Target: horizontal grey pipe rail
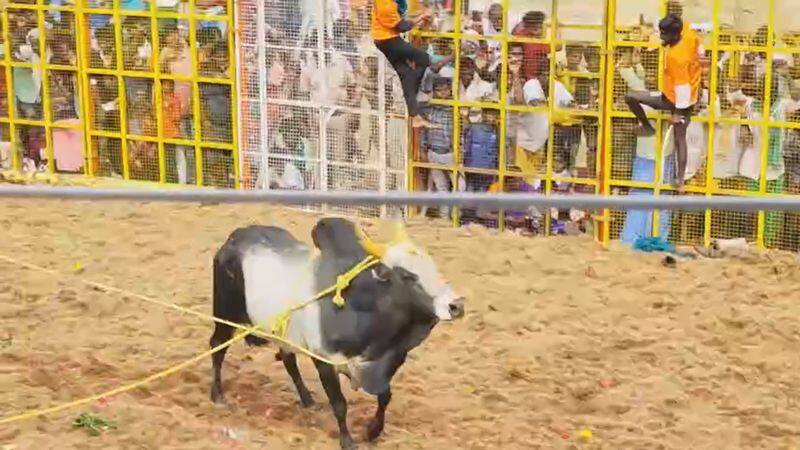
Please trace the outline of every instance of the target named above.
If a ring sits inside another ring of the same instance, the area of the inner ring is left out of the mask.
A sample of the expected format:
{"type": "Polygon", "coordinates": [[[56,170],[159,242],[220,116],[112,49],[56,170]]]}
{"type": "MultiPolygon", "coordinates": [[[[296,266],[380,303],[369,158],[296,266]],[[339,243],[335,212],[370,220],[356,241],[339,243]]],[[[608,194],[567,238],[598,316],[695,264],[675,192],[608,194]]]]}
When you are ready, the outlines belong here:
{"type": "Polygon", "coordinates": [[[222,190],[204,188],[190,189],[153,189],[66,187],[0,185],[0,198],[126,201],[149,202],[240,203],[267,203],[291,205],[312,204],[346,205],[439,206],[480,207],[509,210],[522,209],[532,206],[541,207],[574,208],[598,211],[603,209],[622,210],[651,210],[655,209],[693,211],[712,209],[748,212],[765,211],[781,211],[800,212],[800,198],[776,197],[698,196],[642,196],[557,195],[551,196],[521,193],[414,193],[394,191],[385,193],[369,192],[340,192],[265,190],[251,191],[226,189],[222,190]]]}

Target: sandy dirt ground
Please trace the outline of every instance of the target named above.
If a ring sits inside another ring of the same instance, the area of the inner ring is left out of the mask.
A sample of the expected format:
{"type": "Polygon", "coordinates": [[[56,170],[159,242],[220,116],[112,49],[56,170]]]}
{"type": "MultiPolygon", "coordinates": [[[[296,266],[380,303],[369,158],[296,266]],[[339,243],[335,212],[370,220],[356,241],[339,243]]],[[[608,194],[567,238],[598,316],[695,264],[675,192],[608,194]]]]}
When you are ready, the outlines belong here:
{"type": "MultiPolygon", "coordinates": [[[[395,379],[386,433],[373,447],[381,449],[754,449],[800,449],[800,269],[795,255],[772,253],[731,260],[696,260],[667,270],[656,255],[635,254],[622,248],[601,249],[587,238],[525,238],[478,229],[463,230],[412,222],[408,232],[433,255],[448,278],[469,298],[468,314],[462,322],[439,325],[425,344],[415,351],[395,379]],[[587,428],[593,433],[589,442],[579,434],[587,428]]],[[[75,277],[104,282],[210,313],[211,259],[231,230],[251,222],[287,226],[299,237],[307,238],[315,216],[268,207],[3,201],[0,205],[0,253],[71,274],[62,279],[0,262],[0,415],[72,400],[144,377],[207,350],[212,325],[201,320],[85,287],[75,277]],[[78,261],[85,271],[74,275],[78,261]]],[[[303,359],[301,368],[318,402],[312,409],[300,409],[289,379],[271,349],[249,349],[239,343],[230,352],[223,371],[229,404],[216,408],[209,400],[210,361],[205,361],[164,380],[92,405],[0,427],[0,448],[5,449],[336,449],[335,423],[311,364],[303,359]],[[94,437],[70,424],[77,415],[90,411],[116,422],[118,428],[94,437]]],[[[374,399],[348,390],[351,429],[359,439],[374,408],[374,399]]]]}

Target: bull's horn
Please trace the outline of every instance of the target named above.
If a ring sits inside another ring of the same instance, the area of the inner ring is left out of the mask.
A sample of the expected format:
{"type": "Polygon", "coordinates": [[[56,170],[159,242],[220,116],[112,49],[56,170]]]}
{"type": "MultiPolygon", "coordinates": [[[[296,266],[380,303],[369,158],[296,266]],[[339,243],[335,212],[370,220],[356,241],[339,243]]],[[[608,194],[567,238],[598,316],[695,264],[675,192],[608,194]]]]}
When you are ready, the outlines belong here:
{"type": "Polygon", "coordinates": [[[396,242],[400,242],[409,241],[410,239],[406,231],[404,224],[400,221],[395,223],[394,232],[394,238],[396,242]]]}
{"type": "Polygon", "coordinates": [[[366,234],[360,226],[356,226],[356,231],[358,238],[360,244],[365,251],[369,254],[378,258],[382,258],[386,252],[386,246],[379,244],[375,242],[370,238],[366,234]]]}

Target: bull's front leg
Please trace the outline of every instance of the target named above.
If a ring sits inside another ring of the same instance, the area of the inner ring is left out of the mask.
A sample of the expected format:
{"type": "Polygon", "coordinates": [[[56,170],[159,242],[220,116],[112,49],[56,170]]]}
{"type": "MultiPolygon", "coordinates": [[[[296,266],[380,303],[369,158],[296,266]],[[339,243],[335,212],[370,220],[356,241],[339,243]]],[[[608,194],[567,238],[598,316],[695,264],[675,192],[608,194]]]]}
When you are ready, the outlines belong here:
{"type": "Polygon", "coordinates": [[[392,395],[390,387],[385,392],[378,395],[377,398],[377,408],[374,416],[367,425],[366,434],[366,439],[369,441],[373,441],[379,437],[383,431],[385,422],[385,414],[387,407],[391,400],[392,395]]]}
{"type": "Polygon", "coordinates": [[[369,441],[375,441],[383,432],[385,423],[385,414],[392,397],[391,388],[389,384],[391,379],[398,369],[404,362],[406,358],[406,353],[402,353],[388,352],[383,360],[386,385],[385,391],[377,395],[377,408],[374,416],[367,425],[366,432],[366,439],[369,441]]]}
{"type": "Polygon", "coordinates": [[[342,393],[338,375],[334,367],[330,365],[315,359],[314,362],[322,384],[330,403],[337,421],[340,435],[340,445],[343,450],[355,450],[357,447],[351,436],[347,426],[347,405],[346,400],[342,393]]]}

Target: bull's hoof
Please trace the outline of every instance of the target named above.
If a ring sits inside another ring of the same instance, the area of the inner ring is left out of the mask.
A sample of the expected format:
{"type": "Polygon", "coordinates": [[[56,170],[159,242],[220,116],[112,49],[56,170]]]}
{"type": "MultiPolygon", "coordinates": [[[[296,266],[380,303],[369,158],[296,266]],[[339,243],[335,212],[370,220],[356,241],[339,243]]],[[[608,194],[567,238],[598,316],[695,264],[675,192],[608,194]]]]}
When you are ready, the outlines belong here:
{"type": "Polygon", "coordinates": [[[358,445],[353,441],[352,437],[348,436],[345,436],[340,438],[340,445],[342,450],[356,450],[358,449],[358,445]]]}
{"type": "Polygon", "coordinates": [[[223,393],[214,389],[212,389],[210,397],[212,402],[217,406],[224,406],[226,402],[225,403],[225,398],[223,393]]]}
{"type": "Polygon", "coordinates": [[[367,441],[371,442],[376,440],[382,433],[384,428],[384,421],[373,418],[367,424],[365,437],[367,441]]]}

